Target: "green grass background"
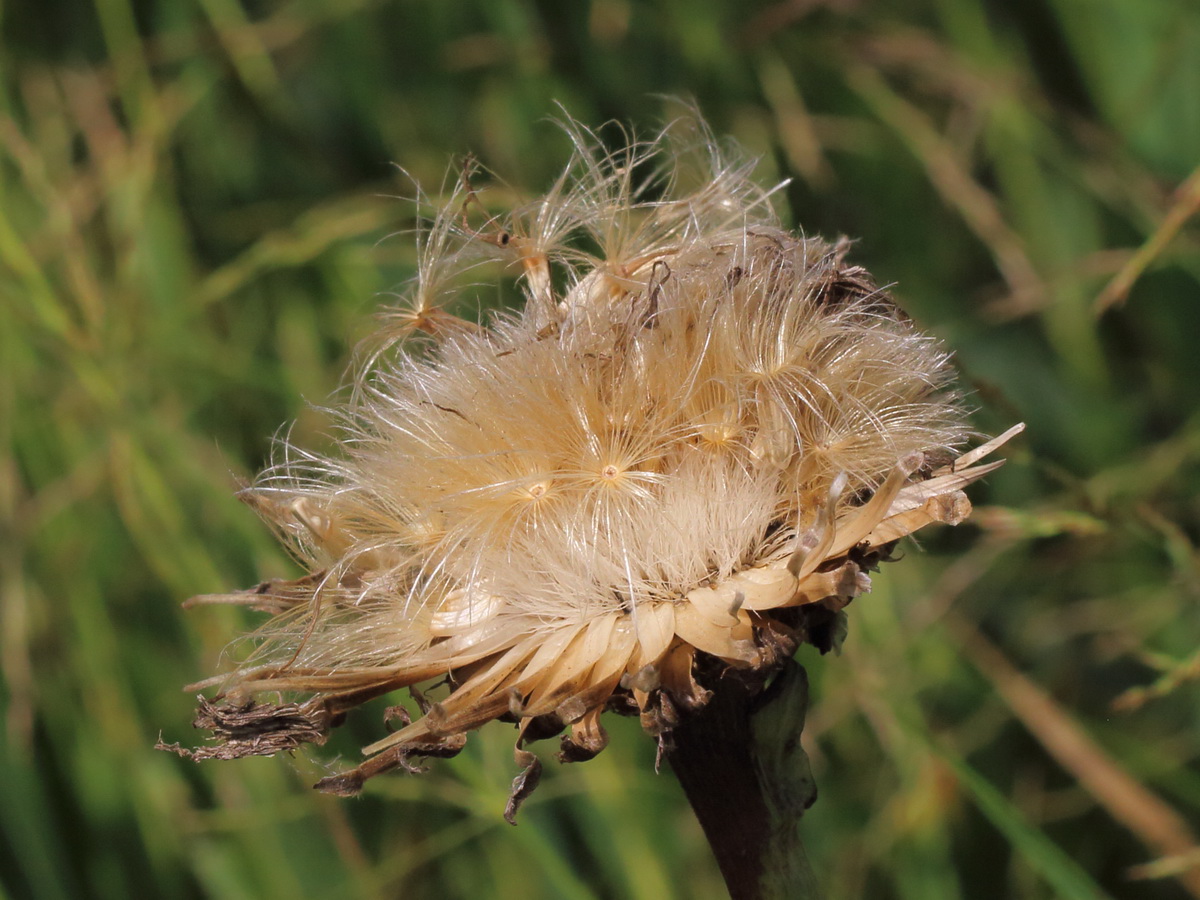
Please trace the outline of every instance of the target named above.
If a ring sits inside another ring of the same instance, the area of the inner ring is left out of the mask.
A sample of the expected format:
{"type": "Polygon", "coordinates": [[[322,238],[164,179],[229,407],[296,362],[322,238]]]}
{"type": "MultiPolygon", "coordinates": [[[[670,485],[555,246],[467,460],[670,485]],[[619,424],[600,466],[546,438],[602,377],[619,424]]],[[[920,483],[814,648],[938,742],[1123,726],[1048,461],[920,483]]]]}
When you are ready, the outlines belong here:
{"type": "Polygon", "coordinates": [[[1176,898],[1200,896],[1200,855],[1187,853],[1200,826],[1200,555],[1200,229],[1200,7],[1187,0],[812,0],[601,0],[553,3],[548,0],[11,0],[0,5],[0,898],[721,898],[721,881],[671,774],[653,774],[653,745],[630,720],[611,721],[612,745],[593,763],[549,769],[516,829],[503,823],[514,733],[494,724],[425,776],[380,777],[354,802],[315,794],[308,787],[380,731],[370,709],[320,752],[201,766],[152,749],[156,740],[193,742],[185,684],[214,670],[229,639],[253,620],[233,609],[179,610],[181,599],[296,572],[259,521],[231,497],[235,479],[262,466],[275,428],[293,419],[298,443],[321,444],[326,423],[305,405],[331,396],[377,307],[412,274],[410,175],[436,194],[452,161],[471,151],[521,194],[544,188],[566,158],[554,102],[591,125],[618,118],[648,132],[675,108],[663,95],[693,98],[715,128],[760,156],[763,180],[793,179],[779,199],[784,219],[810,232],[858,237],[856,256],[954,348],[984,433],[1028,421],[1005,470],[976,488],[973,524],[927,536],[851,607],[851,633],[841,658],[803,657],[815,684],[807,741],[822,793],[803,829],[830,898],[1176,898]]]}

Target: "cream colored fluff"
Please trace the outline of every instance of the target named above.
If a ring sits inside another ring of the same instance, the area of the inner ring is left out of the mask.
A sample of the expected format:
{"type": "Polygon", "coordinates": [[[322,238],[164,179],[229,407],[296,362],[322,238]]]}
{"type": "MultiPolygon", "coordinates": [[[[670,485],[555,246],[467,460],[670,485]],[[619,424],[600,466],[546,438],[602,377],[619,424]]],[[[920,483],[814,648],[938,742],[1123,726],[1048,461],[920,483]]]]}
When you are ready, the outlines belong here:
{"type": "Polygon", "coordinates": [[[933,521],[959,522],[970,510],[961,488],[993,466],[973,466],[979,452],[950,465],[968,433],[943,348],[923,333],[835,245],[783,231],[746,165],[729,160],[699,128],[681,142],[670,133],[608,156],[587,130],[568,122],[575,156],[548,196],[499,221],[482,221],[467,178],[423,237],[420,274],[405,306],[393,311],[384,341],[356,378],[338,446],[326,457],[285,444],[246,497],[292,540],[313,574],[303,579],[200,600],[240,602],[275,613],[257,635],[258,649],[241,669],[218,683],[235,707],[259,692],[302,692],[329,717],[373,695],[447,675],[450,691],[427,715],[367,750],[392,753],[392,765],[504,714],[524,723],[552,715],[592,748],[604,745],[597,718],[614,693],[644,709],[663,690],[682,708],[704,702],[690,672],[696,650],[741,667],[774,663],[763,634],[779,626],[772,612],[819,601],[841,604],[870,585],[863,571],[895,539],[933,521]],[[490,256],[519,267],[524,307],[476,326],[446,311],[465,291],[465,274],[490,256]],[[635,175],[650,166],[658,173],[642,183],[635,175]]]}

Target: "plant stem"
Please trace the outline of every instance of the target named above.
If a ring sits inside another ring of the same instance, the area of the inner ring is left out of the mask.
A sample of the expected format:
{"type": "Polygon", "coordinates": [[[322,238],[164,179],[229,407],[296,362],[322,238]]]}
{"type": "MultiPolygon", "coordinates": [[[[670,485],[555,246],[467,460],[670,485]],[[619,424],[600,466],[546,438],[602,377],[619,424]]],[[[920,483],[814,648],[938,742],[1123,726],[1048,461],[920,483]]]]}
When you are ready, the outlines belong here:
{"type": "Polygon", "coordinates": [[[712,686],[713,696],[705,707],[684,717],[671,733],[673,745],[666,754],[707,837],[733,900],[818,900],[820,893],[803,848],[798,821],[817,796],[807,757],[799,744],[808,700],[807,675],[801,666],[789,658],[764,691],[761,681],[741,679],[734,671],[712,686]]]}

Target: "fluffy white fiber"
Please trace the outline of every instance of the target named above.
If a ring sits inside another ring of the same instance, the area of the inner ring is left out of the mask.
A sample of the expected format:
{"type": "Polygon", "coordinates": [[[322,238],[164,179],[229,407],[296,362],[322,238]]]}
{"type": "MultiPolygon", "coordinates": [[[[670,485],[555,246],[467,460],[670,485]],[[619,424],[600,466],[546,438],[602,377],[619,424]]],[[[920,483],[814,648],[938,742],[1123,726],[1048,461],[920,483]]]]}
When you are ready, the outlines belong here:
{"type": "Polygon", "coordinates": [[[769,665],[775,659],[764,635],[788,632],[778,611],[820,601],[840,606],[868,584],[862,572],[896,538],[933,521],[959,521],[970,509],[958,489],[990,467],[944,468],[968,434],[944,352],[844,257],[847,247],[782,231],[761,188],[698,127],[607,154],[594,134],[568,122],[576,153],[551,193],[501,221],[485,220],[467,176],[423,238],[420,274],[406,305],[392,312],[384,345],[355,379],[352,402],[339,413],[345,437],[329,458],[286,445],[247,498],[292,539],[313,575],[221,598],[273,611],[250,662],[222,684],[234,707],[263,691],[301,691],[315,698],[304,708],[330,717],[370,696],[436,677],[449,677],[450,692],[429,714],[371,749],[392,754],[363,777],[433,747],[452,748],[461,733],[499,715],[572,724],[574,744],[595,751],[604,743],[596,718],[614,694],[644,710],[658,691],[685,707],[704,701],[689,672],[697,649],[737,666],[769,665]],[[505,259],[520,272],[525,302],[521,310],[475,325],[446,311],[485,258],[505,259]]]}

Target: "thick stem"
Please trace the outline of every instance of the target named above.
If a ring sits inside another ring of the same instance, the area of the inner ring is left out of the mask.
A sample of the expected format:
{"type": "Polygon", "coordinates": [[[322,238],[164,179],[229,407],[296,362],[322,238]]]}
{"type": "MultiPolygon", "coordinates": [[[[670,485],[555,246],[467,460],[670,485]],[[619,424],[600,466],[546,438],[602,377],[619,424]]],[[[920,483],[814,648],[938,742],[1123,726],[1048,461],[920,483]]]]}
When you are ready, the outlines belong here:
{"type": "Polygon", "coordinates": [[[731,673],[712,686],[713,696],[704,708],[684,717],[671,733],[672,747],[666,754],[704,830],[733,900],[817,900],[820,894],[801,842],[798,821],[817,795],[808,762],[800,743],[808,697],[807,677],[801,665],[789,659],[766,690],[731,673]]]}

